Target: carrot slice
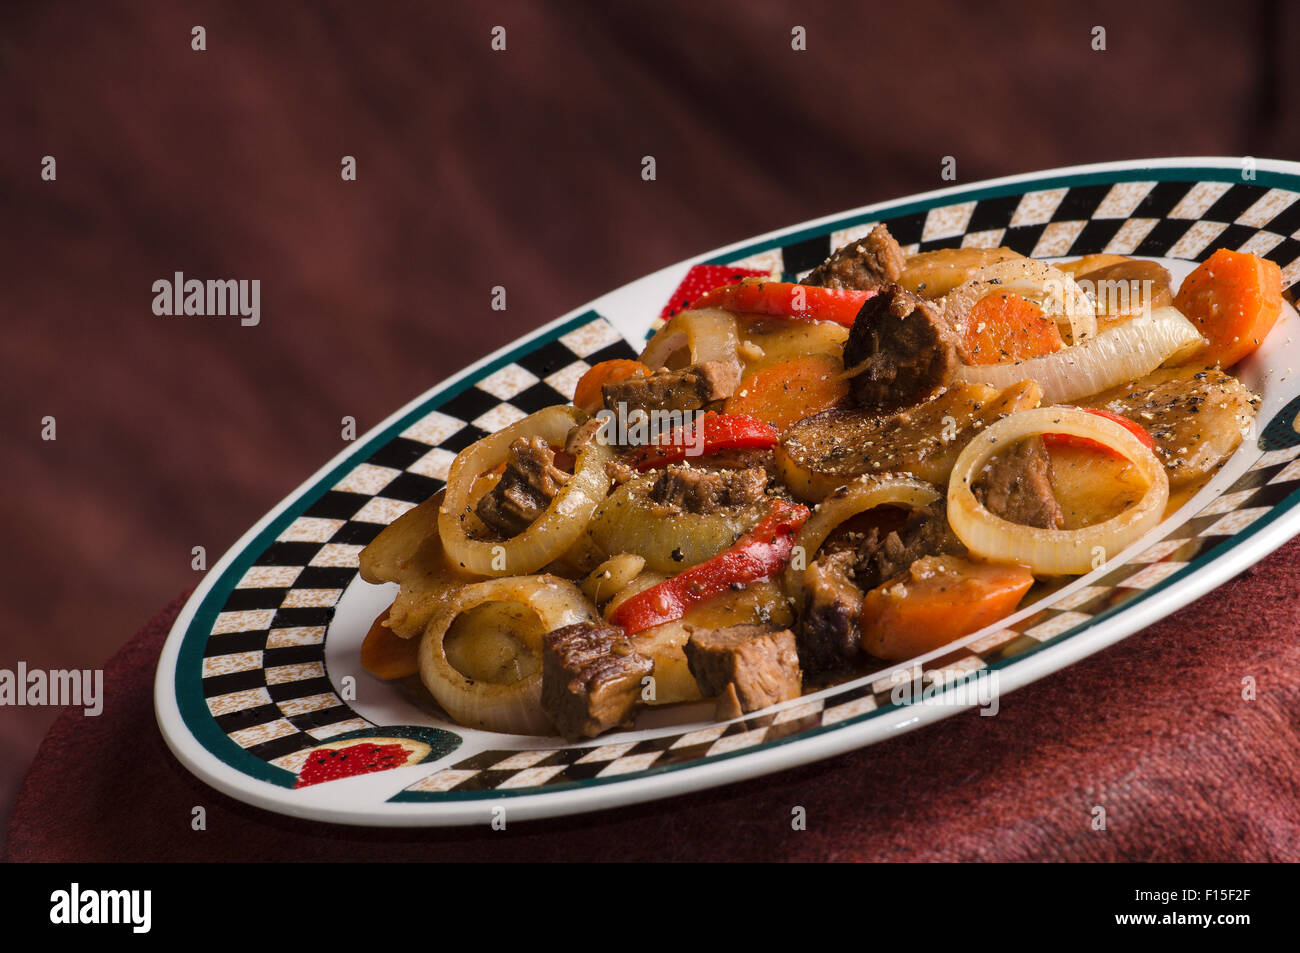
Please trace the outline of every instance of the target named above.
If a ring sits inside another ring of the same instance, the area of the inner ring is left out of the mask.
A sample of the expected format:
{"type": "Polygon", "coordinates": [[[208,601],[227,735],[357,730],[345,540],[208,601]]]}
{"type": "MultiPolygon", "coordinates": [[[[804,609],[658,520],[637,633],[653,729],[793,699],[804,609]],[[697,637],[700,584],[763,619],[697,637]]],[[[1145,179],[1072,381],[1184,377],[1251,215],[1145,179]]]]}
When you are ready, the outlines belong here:
{"type": "Polygon", "coordinates": [[[725,404],[725,413],[745,415],[761,420],[782,431],[797,421],[829,408],[844,398],[849,390],[849,382],[840,378],[843,368],[835,358],[825,353],[802,356],[770,365],[747,376],[725,404]]]}
{"type": "Polygon", "coordinates": [[[968,319],[963,342],[970,364],[995,364],[1035,357],[1059,350],[1065,345],[1055,322],[1045,315],[1038,305],[1016,294],[1007,293],[986,296],[975,304],[968,319]]]}
{"type": "Polygon", "coordinates": [[[1196,325],[1209,342],[1204,349],[1185,359],[1182,363],[1216,364],[1224,368],[1230,367],[1257,349],[1280,316],[1282,306],[1281,271],[1277,263],[1249,254],[1220,248],[1185,279],[1174,300],[1175,306],[1196,325]]]}
{"type": "Polygon", "coordinates": [[[613,359],[596,364],[583,374],[576,385],[574,395],[574,405],[590,414],[596,413],[603,405],[602,386],[607,383],[621,381],[634,376],[647,376],[651,373],[650,369],[638,361],[627,359],[613,359]]]}
{"type": "Polygon", "coordinates": [[[918,559],[907,573],[865,594],[861,615],[862,647],[873,656],[892,661],[902,661],[937,648],[990,624],[1013,611],[1033,583],[1033,576],[1026,567],[976,562],[951,555],[918,559]]]}
{"type": "Polygon", "coordinates": [[[396,635],[385,623],[388,617],[389,610],[385,609],[383,613],[375,619],[362,644],[360,656],[363,668],[376,677],[386,680],[393,680],[417,674],[420,638],[404,639],[396,635]]]}

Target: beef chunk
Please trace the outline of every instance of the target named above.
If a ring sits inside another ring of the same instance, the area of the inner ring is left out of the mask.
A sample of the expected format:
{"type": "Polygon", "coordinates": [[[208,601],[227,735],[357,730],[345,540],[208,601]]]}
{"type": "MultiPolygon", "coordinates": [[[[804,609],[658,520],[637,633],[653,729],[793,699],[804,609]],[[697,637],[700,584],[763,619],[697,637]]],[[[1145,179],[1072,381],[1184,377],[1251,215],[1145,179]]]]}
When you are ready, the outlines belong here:
{"type": "Polygon", "coordinates": [[[804,574],[805,600],[799,628],[799,653],[806,671],[817,673],[843,668],[859,655],[859,620],[864,594],[909,569],[918,558],[965,551],[948,526],[943,503],[939,501],[929,507],[913,510],[895,526],[873,526],[864,532],[850,532],[830,539],[804,574]]]}
{"type": "Polygon", "coordinates": [[[916,404],[933,396],[952,381],[960,362],[956,334],[933,304],[897,286],[891,286],[868,299],[858,313],[845,346],[844,365],[854,373],[850,380],[851,393],[859,406],[870,412],[886,412],[916,404]]]}
{"type": "Polygon", "coordinates": [[[775,453],[770,449],[741,448],[743,449],[723,450],[709,454],[707,462],[711,469],[761,469],[770,474],[775,473],[775,453]]]}
{"type": "Polygon", "coordinates": [[[751,712],[801,695],[802,678],[794,634],[789,629],[776,631],[757,625],[738,625],[725,628],[693,633],[684,648],[689,668],[704,697],[719,697],[723,706],[720,714],[735,717],[734,706],[742,712],[751,712]]]}
{"type": "Polygon", "coordinates": [[[674,466],[665,469],[652,486],[649,493],[651,500],[674,509],[692,513],[713,514],[723,509],[742,507],[758,501],[764,496],[767,480],[766,470],[760,468],[741,470],[703,470],[690,467],[674,466]]]}
{"type": "Polygon", "coordinates": [[[891,531],[872,530],[853,542],[857,557],[853,569],[853,579],[860,589],[865,592],[906,571],[914,561],[925,556],[963,551],[963,547],[952,532],[947,522],[944,505],[941,501],[926,508],[912,511],[900,527],[891,531]]]}
{"type": "Polygon", "coordinates": [[[613,727],[629,722],[639,702],[643,678],[653,673],[654,663],[651,659],[635,651],[621,628],[600,623],[583,622],[554,630],[543,637],[542,707],[559,732],[570,739],[595,736],[613,727]]]}
{"type": "Polygon", "coordinates": [[[605,408],[616,411],[619,404],[624,404],[628,410],[697,410],[712,402],[730,397],[739,383],[739,369],[725,362],[709,361],[692,365],[678,371],[661,369],[647,377],[633,377],[603,384],[602,391],[605,408]]]}
{"type": "Polygon", "coordinates": [[[803,284],[838,289],[866,290],[897,284],[905,267],[904,255],[899,245],[885,225],[876,225],[867,237],[843,246],[804,279],[803,284]]]}
{"type": "Polygon", "coordinates": [[[605,464],[605,470],[612,482],[611,490],[631,481],[640,474],[630,463],[623,459],[616,457],[605,464]]]}
{"type": "Polygon", "coordinates": [[[477,506],[477,513],[486,524],[508,536],[517,535],[527,528],[545,509],[571,475],[555,466],[555,454],[540,437],[516,439],[507,451],[506,469],[497,485],[481,498],[477,506]]]}
{"type": "Polygon", "coordinates": [[[602,419],[594,417],[584,423],[573,427],[566,436],[564,447],[564,452],[574,458],[594,440],[598,440],[599,432],[606,422],[602,419]]]}
{"type": "Polygon", "coordinates": [[[858,656],[860,649],[860,630],[858,620],[861,612],[863,593],[853,578],[857,556],[853,550],[847,549],[821,556],[807,567],[804,576],[805,601],[798,626],[797,650],[804,672],[821,673],[842,668],[858,656]]]}
{"type": "Polygon", "coordinates": [[[1032,527],[1058,529],[1064,527],[1063,514],[1052,488],[1051,460],[1040,437],[1035,436],[1021,441],[1012,448],[998,454],[985,469],[972,488],[977,498],[991,512],[1011,522],[1032,527]]]}

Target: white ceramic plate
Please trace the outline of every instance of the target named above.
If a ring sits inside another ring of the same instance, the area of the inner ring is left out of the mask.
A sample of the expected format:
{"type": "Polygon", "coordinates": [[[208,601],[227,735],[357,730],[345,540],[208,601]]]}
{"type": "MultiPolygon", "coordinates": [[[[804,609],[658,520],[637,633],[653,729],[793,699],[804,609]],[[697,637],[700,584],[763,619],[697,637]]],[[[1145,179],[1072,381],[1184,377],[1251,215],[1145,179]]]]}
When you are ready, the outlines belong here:
{"type": "Polygon", "coordinates": [[[313,475],[224,555],[182,610],[162,652],[154,691],[158,721],[171,751],[199,778],[235,798],[276,812],[341,823],[398,826],[488,823],[504,811],[512,820],[571,814],[674,795],[769,773],[864,746],[976,705],[991,691],[1009,692],[1117,641],[1188,603],[1266,555],[1300,530],[1300,439],[1292,425],[1300,406],[1300,320],[1290,305],[1263,347],[1238,369],[1243,381],[1262,395],[1258,429],[1214,479],[1156,530],[1099,569],[993,627],[918,659],[729,723],[714,724],[709,704],[649,712],[633,727],[584,744],[464,729],[437,716],[361,670],[357,652],[370,622],[392,599],[391,587],[368,586],[357,577],[357,553],[392,519],[440,488],[454,452],[521,415],[568,399],[580,372],[601,358],[633,355],[686,279],[718,284],[729,272],[805,272],[842,244],[884,220],[907,250],[1004,244],[1041,259],[1109,251],[1161,259],[1178,281],[1214,248],[1227,246],[1265,255],[1281,264],[1286,287],[1300,279],[1300,164],[1203,158],[1114,163],[1017,176],[910,197],[785,229],[668,268],[614,291],[470,367],[402,408],[313,475]],[[918,674],[943,690],[901,698],[893,686],[918,674]]]}

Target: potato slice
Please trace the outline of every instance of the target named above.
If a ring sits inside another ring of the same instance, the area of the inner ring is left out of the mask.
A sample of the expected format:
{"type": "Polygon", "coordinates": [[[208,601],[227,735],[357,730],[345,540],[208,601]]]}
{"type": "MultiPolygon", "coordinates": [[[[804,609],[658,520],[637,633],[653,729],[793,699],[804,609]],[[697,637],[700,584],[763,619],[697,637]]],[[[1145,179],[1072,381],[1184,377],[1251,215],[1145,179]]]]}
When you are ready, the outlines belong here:
{"type": "Polygon", "coordinates": [[[842,367],[843,348],[850,329],[831,321],[819,321],[813,322],[752,315],[738,316],[738,328],[740,343],[739,353],[743,360],[745,376],[774,364],[813,354],[824,354],[842,367]]]}
{"type": "Polygon", "coordinates": [[[976,248],[943,249],[915,254],[909,257],[899,281],[901,286],[928,299],[937,299],[968,280],[977,269],[991,264],[1024,256],[1008,248],[1001,247],[992,249],[976,248]]]}
{"type": "MultiPolygon", "coordinates": [[[[1123,323],[1137,315],[1173,304],[1172,279],[1167,269],[1155,262],[1132,259],[1083,270],[1074,275],[1081,287],[1092,296],[1097,317],[1099,332],[1123,323]]],[[[1090,256],[1100,258],[1113,256],[1090,256]]]]}
{"type": "Polygon", "coordinates": [[[1212,367],[1187,366],[1159,369],[1141,379],[1089,398],[1084,405],[1105,409],[1132,419],[1150,432],[1156,443],[1156,454],[1165,467],[1171,489],[1183,486],[1205,477],[1221,466],[1236,449],[1255,417],[1259,399],[1231,375],[1212,367]]]}
{"type": "Polygon", "coordinates": [[[1069,530],[1095,525],[1116,516],[1142,499],[1147,489],[1145,481],[1136,466],[1123,458],[1092,449],[1067,446],[1053,446],[1048,449],[1052,465],[1052,489],[1063,514],[1063,528],[1069,530]]]}
{"type": "Polygon", "coordinates": [[[1055,267],[1077,278],[1087,272],[1114,265],[1136,260],[1128,256],[1113,254],[1100,253],[1083,256],[1073,261],[1065,262],[1053,262],[1055,267]]]}
{"type": "Polygon", "coordinates": [[[701,700],[702,696],[687,663],[684,647],[693,631],[712,629],[745,624],[773,624],[784,627],[793,623],[793,613],[779,585],[771,581],[762,581],[751,584],[739,592],[729,592],[692,608],[682,619],[649,628],[631,637],[634,648],[654,661],[655,697],[649,704],[658,705],[701,700]]]}
{"type": "Polygon", "coordinates": [[[787,431],[775,453],[777,472],[797,496],[808,501],[820,501],[840,486],[863,474],[906,473],[936,485],[944,485],[961,450],[978,432],[1004,414],[1037,406],[1042,392],[1036,383],[1026,380],[1001,391],[981,384],[955,383],[935,398],[893,414],[881,416],[854,409],[832,409],[799,422],[787,431]]]}

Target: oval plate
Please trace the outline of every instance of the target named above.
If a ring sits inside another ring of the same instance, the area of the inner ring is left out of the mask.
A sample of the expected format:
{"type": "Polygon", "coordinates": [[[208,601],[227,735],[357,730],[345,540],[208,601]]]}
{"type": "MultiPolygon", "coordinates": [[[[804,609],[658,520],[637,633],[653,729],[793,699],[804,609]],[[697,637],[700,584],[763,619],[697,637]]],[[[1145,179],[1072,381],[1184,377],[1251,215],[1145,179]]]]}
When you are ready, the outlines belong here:
{"type": "Polygon", "coordinates": [[[672,266],[608,294],[486,358],[403,407],[325,466],[241,538],[210,572],[180,614],[161,654],[155,686],[155,711],[167,744],[183,764],[208,784],[244,802],[285,814],[347,824],[409,826],[487,823],[506,809],[512,820],[571,814],[655,799],[765,774],[854,749],[982,703],[1092,654],[1179,608],[1257,561],[1300,531],[1300,437],[1293,426],[1299,406],[1300,320],[1290,304],[1264,346],[1238,369],[1243,381],[1263,396],[1258,427],[1212,481],[1153,532],[1105,565],[1000,623],[926,656],[728,723],[713,723],[709,704],[645,713],[634,727],[584,744],[464,729],[359,668],[359,645],[371,621],[391,601],[395,588],[370,586],[357,577],[357,554],[388,522],[442,487],[449,462],[471,441],[543,406],[567,401],[584,368],[608,357],[633,356],[659,319],[695,282],[721,284],[729,275],[781,272],[791,281],[833,250],[884,220],[907,251],[1002,244],[1041,259],[1110,251],[1163,259],[1177,281],[1217,246],[1254,252],[1279,262],[1288,289],[1300,278],[1300,163],[1198,158],[1093,165],[993,180],[876,205],[775,232],[672,266]]]}

